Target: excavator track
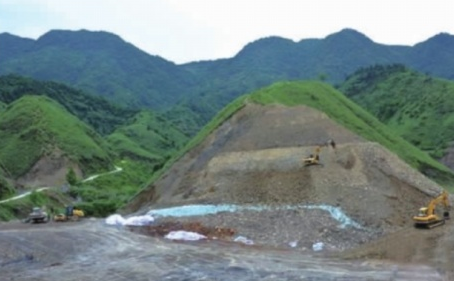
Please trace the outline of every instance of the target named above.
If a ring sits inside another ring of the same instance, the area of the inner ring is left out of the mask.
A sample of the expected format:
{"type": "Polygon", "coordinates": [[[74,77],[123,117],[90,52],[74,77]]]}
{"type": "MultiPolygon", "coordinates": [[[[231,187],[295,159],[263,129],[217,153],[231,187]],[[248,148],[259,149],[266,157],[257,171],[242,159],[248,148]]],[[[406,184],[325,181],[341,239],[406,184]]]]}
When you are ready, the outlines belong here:
{"type": "Polygon", "coordinates": [[[427,223],[416,223],[413,225],[417,228],[424,229],[431,229],[445,224],[445,220],[441,220],[439,221],[435,221],[427,223]]]}

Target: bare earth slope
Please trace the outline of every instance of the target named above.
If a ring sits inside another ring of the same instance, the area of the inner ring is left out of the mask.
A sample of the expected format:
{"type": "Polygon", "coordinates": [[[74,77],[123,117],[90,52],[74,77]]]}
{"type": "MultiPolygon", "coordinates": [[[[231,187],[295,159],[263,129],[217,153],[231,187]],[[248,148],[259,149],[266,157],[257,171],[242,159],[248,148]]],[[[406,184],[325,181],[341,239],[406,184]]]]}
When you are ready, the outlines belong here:
{"type": "Polygon", "coordinates": [[[379,145],[365,141],[328,118],[325,114],[308,107],[261,106],[251,104],[246,106],[221,126],[202,143],[179,160],[165,175],[132,201],[128,207],[128,211],[148,210],[151,205],[158,206],[178,205],[197,202],[212,203],[248,203],[271,204],[322,203],[341,207],[351,216],[366,224],[391,225],[401,225],[408,220],[408,212],[414,212],[431,198],[441,191],[440,187],[379,145]],[[322,144],[333,138],[337,144],[336,149],[329,147],[323,147],[320,155],[323,166],[304,167],[302,159],[312,153],[317,145],[322,144]]]}

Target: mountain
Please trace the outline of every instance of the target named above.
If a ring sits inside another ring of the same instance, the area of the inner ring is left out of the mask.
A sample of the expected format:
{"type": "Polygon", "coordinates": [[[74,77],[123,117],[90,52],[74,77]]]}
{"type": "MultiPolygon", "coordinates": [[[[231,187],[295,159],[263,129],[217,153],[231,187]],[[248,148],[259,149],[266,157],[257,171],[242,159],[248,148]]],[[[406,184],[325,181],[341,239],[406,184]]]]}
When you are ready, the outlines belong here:
{"type": "MultiPolygon", "coordinates": [[[[263,38],[246,45],[237,55],[229,59],[184,64],[181,66],[195,75],[206,78],[206,83],[199,86],[195,92],[201,94],[196,98],[188,102],[200,104],[210,103],[213,109],[210,114],[200,115],[207,121],[221,108],[237,96],[250,92],[278,81],[289,80],[320,80],[339,85],[346,77],[359,68],[380,64],[389,64],[402,63],[421,71],[436,74],[440,77],[449,78],[453,77],[452,66],[454,62],[446,58],[452,56],[453,52],[442,43],[437,43],[440,39],[435,37],[413,47],[407,46],[392,46],[375,43],[363,34],[351,29],[344,29],[323,39],[305,39],[298,42],[293,42],[287,39],[278,37],[263,38]],[[435,49],[440,49],[440,54],[436,55],[435,49]]],[[[454,38],[450,35],[445,35],[450,39],[454,38]]]]}
{"type": "Polygon", "coordinates": [[[2,49],[16,51],[9,51],[8,56],[0,56],[0,74],[19,74],[41,80],[51,80],[61,82],[108,98],[132,107],[144,107],[159,108],[173,104],[187,94],[187,89],[194,85],[197,80],[191,74],[160,57],[147,54],[134,46],[124,41],[116,35],[106,32],[74,31],[54,30],[45,34],[32,43],[18,38],[11,38],[10,34],[0,34],[0,45],[2,49]]]}
{"type": "Polygon", "coordinates": [[[440,33],[425,41],[415,45],[412,49],[411,58],[408,62],[408,66],[423,73],[427,73],[433,76],[454,80],[454,73],[451,66],[454,64],[454,36],[447,33],[440,33]]]}
{"type": "Polygon", "coordinates": [[[73,168],[79,176],[113,168],[112,155],[106,143],[99,134],[90,127],[71,114],[63,107],[53,100],[45,96],[24,96],[10,104],[0,115],[0,138],[2,142],[0,149],[0,160],[10,176],[19,184],[28,186],[57,185],[64,183],[68,169],[73,168]]]}
{"type": "Polygon", "coordinates": [[[376,66],[360,69],[349,77],[339,88],[345,95],[374,115],[395,132],[422,150],[427,152],[436,159],[440,160],[450,168],[454,170],[454,147],[451,143],[454,139],[454,82],[448,80],[436,78],[418,72],[401,65],[393,65],[389,66],[376,66]]]}
{"type": "Polygon", "coordinates": [[[7,75],[5,76],[0,76],[0,102],[10,103],[26,95],[41,95],[49,97],[63,106],[72,114],[76,116],[82,121],[93,127],[99,134],[104,135],[110,134],[119,126],[125,123],[127,119],[131,117],[139,111],[119,106],[101,97],[92,95],[64,84],[48,81],[40,81],[33,79],[15,75],[7,75]]]}
{"type": "Polygon", "coordinates": [[[0,36],[0,49],[2,50],[0,53],[0,62],[6,61],[7,59],[12,58],[19,56],[28,51],[33,47],[34,40],[25,38],[18,37],[9,33],[2,33],[0,36]]]}
{"type": "Polygon", "coordinates": [[[5,33],[0,35],[0,45],[11,54],[0,58],[0,74],[15,73],[41,79],[60,81],[123,105],[138,109],[148,108],[157,109],[179,124],[179,129],[192,136],[222,108],[237,97],[279,81],[309,80],[320,80],[335,85],[342,83],[346,77],[359,68],[382,64],[404,64],[418,71],[449,79],[454,77],[452,54],[453,36],[444,32],[414,46],[398,46],[378,44],[369,39],[366,35],[351,29],[344,29],[321,39],[304,39],[298,42],[276,36],[259,39],[246,45],[238,54],[231,58],[218,60],[194,62],[178,65],[157,56],[147,54],[113,34],[104,32],[53,30],[32,41],[5,33]]]}
{"type": "MultiPolygon", "coordinates": [[[[374,117],[325,82],[280,82],[237,99],[224,108],[196,137],[179,155],[169,162],[159,174],[123,208],[124,212],[147,212],[151,207],[155,208],[193,204],[257,204],[277,206],[292,204],[338,204],[352,213],[358,213],[356,201],[369,201],[364,205],[403,204],[400,200],[396,202],[394,192],[411,187],[420,191],[407,191],[416,194],[439,192],[439,187],[418,171],[422,172],[445,185],[454,179],[454,173],[391,131],[374,117]],[[318,145],[322,148],[320,155],[321,166],[304,166],[303,159],[314,152],[318,145]],[[335,148],[324,146],[330,138],[336,142],[335,148]]],[[[374,213],[366,210],[367,216],[374,217],[374,213]]]]}

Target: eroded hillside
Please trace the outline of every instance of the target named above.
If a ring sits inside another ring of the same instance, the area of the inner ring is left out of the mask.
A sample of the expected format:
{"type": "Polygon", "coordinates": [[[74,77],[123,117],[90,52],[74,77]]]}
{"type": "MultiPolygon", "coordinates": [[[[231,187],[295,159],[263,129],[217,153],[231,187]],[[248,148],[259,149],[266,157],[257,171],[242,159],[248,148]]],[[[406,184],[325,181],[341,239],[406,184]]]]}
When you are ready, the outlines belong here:
{"type": "Polygon", "coordinates": [[[127,208],[131,211],[144,210],[158,206],[181,205],[191,203],[290,204],[307,203],[340,206],[356,219],[368,225],[376,225],[382,228],[402,226],[408,221],[408,216],[431,197],[440,192],[440,187],[381,146],[364,140],[331,120],[325,114],[306,106],[286,107],[278,105],[268,106],[248,104],[214,132],[203,142],[174,164],[170,170],[151,186],[135,198],[127,208]],[[304,166],[301,160],[311,154],[317,145],[323,145],[330,139],[336,140],[336,149],[324,145],[320,155],[323,166],[304,166]]]}

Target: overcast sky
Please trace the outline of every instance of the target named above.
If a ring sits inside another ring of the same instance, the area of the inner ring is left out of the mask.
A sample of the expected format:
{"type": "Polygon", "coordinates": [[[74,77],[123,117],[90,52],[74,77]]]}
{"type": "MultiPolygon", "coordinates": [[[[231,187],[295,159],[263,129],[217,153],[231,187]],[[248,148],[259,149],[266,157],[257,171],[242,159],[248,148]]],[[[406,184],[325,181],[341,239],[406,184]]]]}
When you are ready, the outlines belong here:
{"type": "Polygon", "coordinates": [[[157,55],[176,63],[232,57],[248,43],[263,37],[276,35],[296,41],[309,38],[322,38],[346,28],[352,28],[364,34],[375,42],[390,45],[415,45],[443,31],[454,35],[454,0],[276,0],[0,0],[0,33],[7,32],[18,36],[35,39],[52,29],[106,31],[114,33],[150,54],[157,55]]]}

